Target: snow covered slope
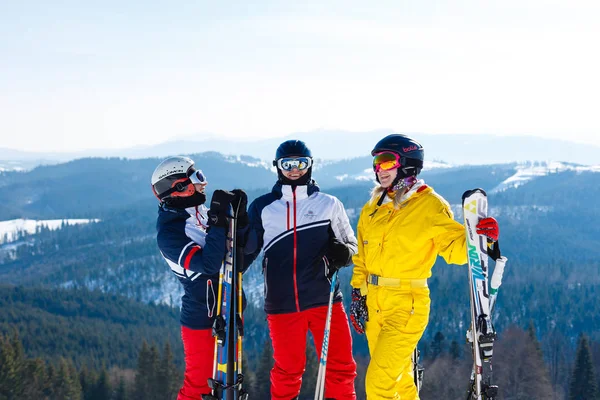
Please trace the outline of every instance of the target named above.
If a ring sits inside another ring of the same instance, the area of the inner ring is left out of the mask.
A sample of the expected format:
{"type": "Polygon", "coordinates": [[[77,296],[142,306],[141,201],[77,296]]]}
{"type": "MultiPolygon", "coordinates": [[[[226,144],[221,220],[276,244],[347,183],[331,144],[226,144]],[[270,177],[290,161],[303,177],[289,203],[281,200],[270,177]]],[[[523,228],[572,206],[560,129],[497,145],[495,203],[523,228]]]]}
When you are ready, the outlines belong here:
{"type": "Polygon", "coordinates": [[[515,169],[515,174],[510,177],[494,188],[491,193],[501,192],[511,188],[516,188],[525,184],[537,178],[552,174],[567,171],[584,172],[596,172],[600,173],[600,165],[586,166],[561,162],[529,162],[525,163],[519,163],[515,169]]]}
{"type": "Polygon", "coordinates": [[[99,219],[65,219],[43,220],[21,219],[13,219],[15,220],[0,221],[0,243],[14,241],[20,232],[25,232],[29,234],[34,234],[40,227],[45,227],[51,230],[59,229],[64,224],[73,225],[78,224],[82,224],[99,221],[99,219]]]}

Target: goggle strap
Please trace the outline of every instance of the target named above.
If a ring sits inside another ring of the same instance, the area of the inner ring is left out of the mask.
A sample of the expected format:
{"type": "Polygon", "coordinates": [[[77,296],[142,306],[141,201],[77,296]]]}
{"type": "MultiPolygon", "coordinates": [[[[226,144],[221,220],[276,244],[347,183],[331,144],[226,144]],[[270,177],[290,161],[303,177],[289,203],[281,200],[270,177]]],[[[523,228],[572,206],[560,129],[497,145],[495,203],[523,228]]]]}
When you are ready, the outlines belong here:
{"type": "Polygon", "coordinates": [[[183,191],[188,185],[192,183],[189,177],[185,180],[180,182],[178,182],[171,188],[161,194],[159,198],[162,199],[173,193],[183,191]]]}

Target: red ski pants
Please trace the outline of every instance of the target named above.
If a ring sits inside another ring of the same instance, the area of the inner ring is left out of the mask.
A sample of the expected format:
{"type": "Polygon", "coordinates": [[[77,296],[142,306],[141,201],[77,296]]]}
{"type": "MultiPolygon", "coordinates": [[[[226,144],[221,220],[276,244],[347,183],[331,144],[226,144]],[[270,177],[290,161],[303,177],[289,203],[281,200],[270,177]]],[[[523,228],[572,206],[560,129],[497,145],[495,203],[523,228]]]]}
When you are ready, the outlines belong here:
{"type": "Polygon", "coordinates": [[[211,390],[208,386],[207,379],[212,378],[213,370],[214,350],[215,340],[210,329],[195,330],[182,326],[181,331],[184,350],[185,362],[185,369],[183,385],[176,400],[200,400],[202,394],[210,394],[211,390]]]}
{"type": "MultiPolygon", "coordinates": [[[[310,330],[314,339],[318,359],[320,357],[328,307],[322,306],[303,311],[283,314],[272,314],[267,316],[268,324],[274,352],[274,366],[271,372],[271,399],[276,400],[289,400],[299,395],[306,361],[306,344],[307,332],[310,330]]],[[[325,381],[325,398],[351,400],[356,399],[354,384],[356,373],[356,364],[352,355],[352,341],[347,316],[341,302],[333,305],[325,381]]]]}

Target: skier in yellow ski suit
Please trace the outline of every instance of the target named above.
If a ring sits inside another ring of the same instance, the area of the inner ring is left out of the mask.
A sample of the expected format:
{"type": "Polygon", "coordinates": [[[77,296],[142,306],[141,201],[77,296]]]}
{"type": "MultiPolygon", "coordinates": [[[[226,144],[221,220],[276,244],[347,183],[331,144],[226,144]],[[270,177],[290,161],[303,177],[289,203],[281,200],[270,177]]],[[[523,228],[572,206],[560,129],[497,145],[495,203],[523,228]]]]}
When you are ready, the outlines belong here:
{"type": "MultiPolygon", "coordinates": [[[[464,226],[454,220],[449,204],[430,187],[416,177],[422,169],[424,152],[419,143],[404,135],[392,134],[379,141],[372,152],[374,159],[373,165],[379,185],[373,190],[372,198],[363,207],[358,224],[358,252],[353,258],[351,321],[357,333],[366,333],[371,359],[366,376],[366,392],[368,400],[383,399],[415,400],[419,398],[413,378],[411,355],[428,324],[430,301],[427,279],[438,255],[442,256],[449,264],[467,264],[466,240],[464,226]]],[[[494,218],[484,218],[477,226],[479,232],[497,241],[498,225],[494,218]]]]}

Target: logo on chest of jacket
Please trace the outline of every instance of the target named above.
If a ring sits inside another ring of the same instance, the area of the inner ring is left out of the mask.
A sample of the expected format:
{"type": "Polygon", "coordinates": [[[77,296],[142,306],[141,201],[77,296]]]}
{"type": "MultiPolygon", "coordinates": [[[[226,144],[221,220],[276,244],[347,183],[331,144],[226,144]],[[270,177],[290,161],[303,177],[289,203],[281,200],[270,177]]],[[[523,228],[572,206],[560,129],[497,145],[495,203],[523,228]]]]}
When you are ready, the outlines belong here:
{"type": "Polygon", "coordinates": [[[308,210],[306,214],[303,215],[308,218],[312,218],[316,217],[316,215],[312,210],[308,210]]]}

